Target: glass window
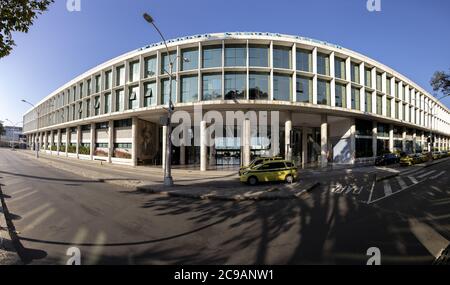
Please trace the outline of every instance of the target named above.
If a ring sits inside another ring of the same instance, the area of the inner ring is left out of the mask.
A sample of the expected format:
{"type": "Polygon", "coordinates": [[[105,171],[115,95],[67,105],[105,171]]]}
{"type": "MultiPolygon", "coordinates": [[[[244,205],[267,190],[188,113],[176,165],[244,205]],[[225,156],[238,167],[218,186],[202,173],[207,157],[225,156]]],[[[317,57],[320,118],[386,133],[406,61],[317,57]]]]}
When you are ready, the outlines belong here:
{"type": "Polygon", "coordinates": [[[91,89],[91,79],[88,79],[87,82],[87,87],[86,85],[87,90],[87,94],[88,96],[91,95],[92,90],[91,89]]]}
{"type": "Polygon", "coordinates": [[[146,107],[157,104],[156,103],[156,82],[148,82],[144,83],[144,107],[146,107]]]}
{"type": "Polygon", "coordinates": [[[101,75],[97,75],[96,77],[95,75],[95,91],[96,93],[100,92],[101,88],[101,75]]]}
{"type": "Polygon", "coordinates": [[[202,82],[203,92],[203,100],[218,100],[222,99],[222,75],[220,74],[206,74],[202,76],[203,80],[203,84],[202,82]]]}
{"type": "Polygon", "coordinates": [[[269,85],[269,74],[265,73],[250,73],[249,76],[249,99],[252,100],[267,100],[269,97],[268,93],[269,85]]]}
{"type": "Polygon", "coordinates": [[[72,93],[73,97],[73,101],[74,101],[78,100],[77,93],[77,87],[75,86],[73,86],[72,93]]]}
{"type": "Polygon", "coordinates": [[[317,104],[325,105],[329,105],[330,103],[330,82],[323,80],[317,80],[317,104]]]}
{"type": "Polygon", "coordinates": [[[124,111],[124,90],[116,90],[116,107],[115,111],[124,111]]]}
{"type": "Polygon", "coordinates": [[[173,68],[172,72],[175,72],[177,69],[176,52],[170,52],[168,56],[167,53],[161,54],[161,74],[169,74],[170,70],[170,62],[173,61],[173,65],[172,68],[173,68]]]}
{"type": "Polygon", "coordinates": [[[140,98],[139,90],[139,86],[132,86],[128,88],[129,93],[128,96],[129,102],[128,109],[134,109],[139,108],[139,96],[140,98]]]}
{"type": "Polygon", "coordinates": [[[246,73],[225,73],[225,100],[242,99],[246,99],[246,73]]]}
{"type": "Polygon", "coordinates": [[[372,112],[372,93],[370,92],[365,92],[365,112],[372,112]]]}
{"type": "Polygon", "coordinates": [[[399,82],[396,81],[395,84],[395,97],[398,98],[399,98],[399,82]]]}
{"type": "Polygon", "coordinates": [[[112,71],[110,70],[105,72],[105,89],[107,89],[107,90],[111,88],[112,76],[112,71]]]}
{"type": "Polygon", "coordinates": [[[351,90],[351,108],[355,110],[360,110],[360,90],[361,89],[352,87],[351,90]]]}
{"type": "Polygon", "coordinates": [[[116,68],[116,86],[119,86],[124,84],[125,82],[125,70],[124,66],[121,66],[116,68]]]}
{"type": "Polygon", "coordinates": [[[82,101],[78,103],[78,119],[82,119],[83,117],[83,103],[82,101]]]}
{"type": "Polygon", "coordinates": [[[312,72],[312,52],[308,50],[298,49],[297,48],[296,61],[296,66],[297,70],[309,72],[312,72]]]}
{"type": "Polygon", "coordinates": [[[346,61],[340,58],[336,57],[335,60],[335,77],[337,78],[344,79],[345,81],[346,77],[345,75],[346,73],[345,62],[346,61]]]}
{"type": "Polygon", "coordinates": [[[79,90],[80,99],[83,98],[84,95],[83,94],[84,89],[83,88],[83,83],[80,83],[79,86],[80,87],[79,90]]]}
{"type": "Polygon", "coordinates": [[[378,123],[377,126],[377,136],[380,137],[388,137],[389,135],[389,125],[380,123],[378,123]]]}
{"type": "Polygon", "coordinates": [[[395,105],[395,118],[398,119],[399,119],[399,106],[401,102],[396,102],[395,105]]]}
{"type": "Polygon", "coordinates": [[[86,117],[90,117],[91,106],[91,102],[90,99],[87,99],[86,102],[86,117]]]}
{"type": "Polygon", "coordinates": [[[246,66],[247,55],[246,46],[245,44],[238,44],[234,45],[226,45],[225,48],[225,66],[246,66]]]}
{"type": "Polygon", "coordinates": [[[291,48],[287,47],[274,47],[273,50],[273,67],[275,68],[279,68],[290,69],[291,67],[291,48]]]}
{"type": "Polygon", "coordinates": [[[180,101],[185,103],[186,102],[193,102],[198,101],[198,77],[196,76],[185,76],[181,77],[181,96],[180,101]]]}
{"type": "Polygon", "coordinates": [[[387,98],[387,102],[386,105],[387,103],[386,108],[386,112],[387,110],[386,115],[389,117],[391,117],[392,113],[391,115],[391,102],[392,102],[390,98],[387,98]]]}
{"type": "MultiPolygon", "coordinates": [[[[163,79],[161,82],[161,103],[162,105],[170,103],[169,102],[169,79],[163,79]]],[[[174,80],[172,80],[171,97],[173,103],[176,99],[176,81],[174,80]]]]}
{"type": "Polygon", "coordinates": [[[405,121],[406,119],[406,104],[403,104],[402,107],[402,120],[405,121]]]}
{"type": "Polygon", "coordinates": [[[135,62],[130,62],[129,67],[129,82],[133,82],[139,80],[139,65],[140,67],[139,61],[133,61],[135,62]]]}
{"type": "Polygon", "coordinates": [[[216,45],[214,46],[204,46],[202,52],[203,68],[209,68],[218,67],[222,66],[222,47],[220,46],[216,45]]]}
{"type": "Polygon", "coordinates": [[[111,112],[111,93],[106,93],[104,96],[104,113],[106,113],[106,114],[111,112]]]}
{"type": "Polygon", "coordinates": [[[157,67],[157,60],[156,56],[149,56],[151,57],[146,57],[144,60],[144,66],[145,70],[144,71],[145,75],[144,75],[147,79],[147,77],[151,77],[156,75],[157,67]]]}
{"type": "Polygon", "coordinates": [[[276,73],[273,77],[273,100],[290,101],[291,101],[291,93],[292,87],[291,76],[287,75],[277,75],[276,73]]]}
{"type": "Polygon", "coordinates": [[[391,92],[391,78],[387,78],[386,81],[386,94],[389,94],[390,96],[391,92]]]}
{"type": "Polygon", "coordinates": [[[371,70],[367,68],[365,68],[365,86],[371,88],[372,86],[371,70]]]}
{"type": "Polygon", "coordinates": [[[269,57],[268,53],[269,49],[267,46],[261,45],[249,45],[249,65],[251,66],[268,67],[269,57]]]}
{"type": "Polygon", "coordinates": [[[317,55],[317,72],[320,73],[318,74],[329,75],[329,56],[325,54],[319,53],[317,55]]]}
{"type": "Polygon", "coordinates": [[[382,96],[378,96],[377,94],[376,102],[377,106],[376,107],[376,112],[378,115],[382,115],[382,96]]]}
{"type": "Polygon", "coordinates": [[[342,84],[336,83],[335,86],[335,106],[338,107],[346,108],[346,86],[342,84]]]}
{"type": "Polygon", "coordinates": [[[192,49],[186,49],[181,51],[183,60],[181,62],[181,70],[188,70],[197,69],[198,67],[198,56],[199,56],[197,47],[192,49]]]}
{"type": "Polygon", "coordinates": [[[378,91],[382,91],[382,75],[381,73],[377,73],[376,76],[376,88],[378,91]]]}
{"type": "Polygon", "coordinates": [[[94,99],[94,112],[95,116],[99,115],[100,113],[100,96],[96,96],[94,99]]]}
{"type": "Polygon", "coordinates": [[[296,101],[299,102],[312,103],[312,79],[307,77],[297,76],[296,83],[296,101]]]}
{"type": "Polygon", "coordinates": [[[351,62],[351,81],[359,84],[360,82],[360,73],[359,64],[351,62]]]}

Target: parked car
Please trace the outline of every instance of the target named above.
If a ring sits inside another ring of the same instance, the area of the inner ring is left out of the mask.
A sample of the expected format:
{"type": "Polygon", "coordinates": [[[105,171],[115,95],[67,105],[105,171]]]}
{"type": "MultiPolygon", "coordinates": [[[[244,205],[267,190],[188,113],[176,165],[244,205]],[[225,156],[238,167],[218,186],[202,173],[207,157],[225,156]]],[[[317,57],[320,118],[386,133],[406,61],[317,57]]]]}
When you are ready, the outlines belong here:
{"type": "Polygon", "coordinates": [[[421,161],[421,162],[425,162],[429,161],[429,154],[427,153],[420,153],[421,161]]]}
{"type": "Polygon", "coordinates": [[[415,164],[420,163],[422,162],[422,158],[421,154],[409,154],[402,156],[400,159],[400,165],[405,166],[410,166],[415,164]]]}
{"type": "Polygon", "coordinates": [[[255,185],[261,182],[266,182],[283,181],[291,183],[297,179],[297,167],[291,162],[283,160],[277,160],[275,161],[270,161],[262,163],[251,168],[245,170],[240,177],[240,181],[251,185],[255,185]]]}
{"type": "Polygon", "coordinates": [[[441,151],[441,158],[445,158],[449,156],[448,154],[449,153],[445,151],[441,151]]]}
{"type": "Polygon", "coordinates": [[[248,166],[242,166],[239,170],[239,176],[248,169],[249,169],[260,164],[271,161],[283,160],[283,158],[281,157],[277,157],[260,157],[253,160],[252,160],[248,166]]]}
{"type": "Polygon", "coordinates": [[[440,152],[436,151],[432,153],[432,156],[433,160],[436,160],[441,158],[442,157],[440,152]]]}
{"type": "Polygon", "coordinates": [[[375,161],[375,165],[387,165],[392,164],[399,163],[400,159],[401,158],[397,155],[393,153],[388,153],[377,157],[375,161]]]}

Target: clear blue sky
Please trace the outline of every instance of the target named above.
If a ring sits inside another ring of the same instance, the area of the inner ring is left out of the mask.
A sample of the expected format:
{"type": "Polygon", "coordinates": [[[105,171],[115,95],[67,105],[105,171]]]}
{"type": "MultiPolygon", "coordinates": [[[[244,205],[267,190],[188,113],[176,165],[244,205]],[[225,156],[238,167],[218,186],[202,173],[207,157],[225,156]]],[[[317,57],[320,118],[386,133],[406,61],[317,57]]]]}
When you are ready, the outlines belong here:
{"type": "MultiPolygon", "coordinates": [[[[14,33],[17,46],[9,56],[0,60],[0,120],[7,118],[15,122],[22,120],[22,116],[30,107],[19,101],[23,98],[35,103],[68,81],[96,65],[121,54],[159,40],[156,33],[142,18],[143,11],[150,11],[167,38],[203,33],[234,31],[249,31],[274,32],[305,36],[337,44],[368,56],[389,66],[411,79],[430,92],[429,79],[436,70],[448,70],[450,66],[450,0],[381,0],[382,12],[367,12],[365,0],[226,0],[152,0],[81,0],[81,11],[69,13],[66,9],[66,0],[56,0],[47,12],[39,17],[28,34],[14,33]]],[[[450,107],[450,98],[443,102],[450,107]]]]}

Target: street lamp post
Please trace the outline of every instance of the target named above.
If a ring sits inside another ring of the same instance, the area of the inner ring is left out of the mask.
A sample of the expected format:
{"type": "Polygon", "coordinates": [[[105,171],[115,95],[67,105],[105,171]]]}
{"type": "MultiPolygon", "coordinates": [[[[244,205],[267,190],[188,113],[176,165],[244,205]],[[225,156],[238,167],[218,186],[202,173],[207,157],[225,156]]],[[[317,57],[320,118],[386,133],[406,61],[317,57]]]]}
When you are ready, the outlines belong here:
{"type": "MultiPolygon", "coordinates": [[[[39,116],[40,116],[38,108],[36,108],[34,104],[31,103],[24,99],[21,100],[21,101],[30,105],[35,109],[37,116],[37,120],[36,125],[37,123],[36,129],[37,134],[39,131],[39,116]]],[[[39,158],[39,151],[40,145],[36,145],[36,143],[35,142],[36,158],[39,158]]],[[[41,143],[38,137],[37,140],[39,140],[39,144],[41,143]]]]}
{"type": "MultiPolygon", "coordinates": [[[[166,151],[164,159],[165,160],[164,175],[164,186],[173,186],[173,179],[171,175],[172,151],[171,131],[172,132],[171,118],[174,111],[174,107],[172,99],[172,93],[173,71],[174,61],[182,56],[178,55],[172,60],[166,41],[163,35],[159,29],[154,22],[153,18],[149,14],[145,13],[143,15],[144,19],[154,27],[160,36],[165,46],[167,54],[169,61],[169,72],[164,67],[164,71],[169,75],[169,103],[167,111],[167,119],[165,122],[167,132],[166,133],[166,151]]],[[[182,61],[189,62],[189,60],[185,58],[182,58],[182,61]]]]}

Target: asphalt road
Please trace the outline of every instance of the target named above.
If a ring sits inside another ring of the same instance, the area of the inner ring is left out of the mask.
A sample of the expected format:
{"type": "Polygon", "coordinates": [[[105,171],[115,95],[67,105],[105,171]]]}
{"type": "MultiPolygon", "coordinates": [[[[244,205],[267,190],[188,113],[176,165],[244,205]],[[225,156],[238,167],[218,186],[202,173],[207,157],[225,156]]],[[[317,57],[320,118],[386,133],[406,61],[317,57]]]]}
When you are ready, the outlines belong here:
{"type": "Polygon", "coordinates": [[[400,176],[407,188],[396,178],[381,182],[372,187],[370,180],[364,179],[357,185],[346,184],[346,177],[327,181],[313,191],[295,200],[245,202],[238,203],[171,198],[136,192],[85,178],[47,166],[34,159],[27,158],[7,149],[0,149],[0,186],[9,214],[10,230],[16,230],[15,244],[21,258],[25,264],[65,264],[69,258],[66,254],[69,247],[76,246],[81,250],[81,264],[365,264],[369,258],[366,251],[372,247],[379,247],[381,254],[381,264],[431,264],[441,249],[449,244],[450,236],[450,185],[449,181],[450,161],[427,168],[425,172],[400,176]]]}

